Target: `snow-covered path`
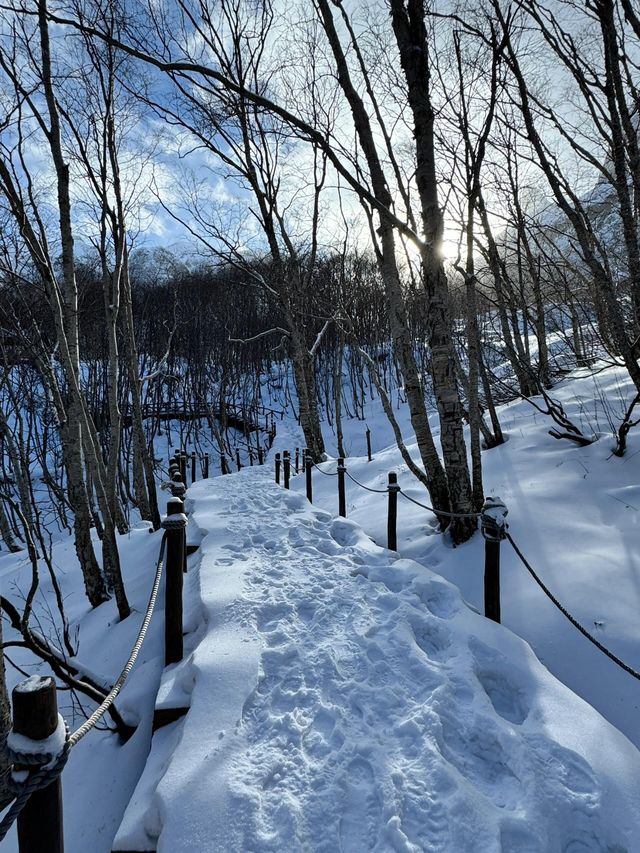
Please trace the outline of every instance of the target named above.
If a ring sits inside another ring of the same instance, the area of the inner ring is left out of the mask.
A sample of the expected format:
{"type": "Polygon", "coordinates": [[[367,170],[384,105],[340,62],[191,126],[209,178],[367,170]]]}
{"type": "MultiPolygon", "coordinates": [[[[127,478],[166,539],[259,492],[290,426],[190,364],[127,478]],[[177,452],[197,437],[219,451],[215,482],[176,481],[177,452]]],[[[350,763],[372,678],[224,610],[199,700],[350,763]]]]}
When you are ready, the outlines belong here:
{"type": "Polygon", "coordinates": [[[203,536],[199,572],[203,627],[193,654],[168,674],[190,695],[188,716],[155,734],[152,756],[113,849],[209,853],[432,851],[451,853],[525,853],[605,851],[631,853],[640,837],[640,754],[625,737],[548,673],[523,641],[468,609],[453,586],[423,567],[375,546],[355,524],[310,507],[301,495],[280,489],[271,482],[271,468],[267,466],[199,483],[189,490],[193,521],[203,536]]]}

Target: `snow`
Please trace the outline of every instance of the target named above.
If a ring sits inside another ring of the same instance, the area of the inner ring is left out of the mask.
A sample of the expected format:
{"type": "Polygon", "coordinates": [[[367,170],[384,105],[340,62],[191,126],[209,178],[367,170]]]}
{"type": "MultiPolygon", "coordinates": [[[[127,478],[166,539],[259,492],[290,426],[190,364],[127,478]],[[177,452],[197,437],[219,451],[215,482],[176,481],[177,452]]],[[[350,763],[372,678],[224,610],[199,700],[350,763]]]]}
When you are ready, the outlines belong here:
{"type": "MultiPolygon", "coordinates": [[[[19,753],[23,755],[38,755],[42,754],[51,755],[51,765],[62,752],[66,738],[66,725],[63,717],[58,714],[58,721],[55,730],[46,738],[36,740],[12,731],[8,734],[7,746],[14,753],[19,753]]],[[[40,677],[32,676],[28,681],[40,681],[40,677]]],[[[20,692],[29,692],[22,685],[20,692]]],[[[35,684],[30,690],[38,689],[35,684]]]]}
{"type": "Polygon", "coordinates": [[[192,524],[203,534],[199,562],[189,573],[198,577],[204,630],[190,657],[176,667],[192,687],[187,717],[156,733],[148,763],[113,849],[172,851],[418,851],[631,851],[640,830],[640,754],[621,733],[549,673],[524,641],[469,609],[454,586],[416,562],[376,546],[353,520],[337,518],[273,484],[271,465],[197,484],[189,490],[192,524]]]}
{"type": "MultiPolygon", "coordinates": [[[[625,457],[612,456],[614,441],[610,424],[619,421],[635,392],[623,370],[596,365],[595,371],[578,371],[551,390],[585,434],[596,434],[599,440],[587,447],[553,439],[547,434],[553,423],[523,400],[499,408],[507,443],[482,453],[485,496],[499,495],[508,508],[509,532],[547,586],[580,622],[629,665],[640,671],[640,650],[637,627],[640,610],[640,432],[631,430],[625,457]]],[[[506,541],[501,547],[502,622],[530,643],[538,657],[559,679],[586,700],[640,747],[640,694],[638,682],[602,654],[577,631],[541,592],[506,541]]],[[[480,535],[456,549],[438,531],[435,517],[398,496],[398,550],[439,573],[459,587],[465,600],[482,612],[484,544],[480,535]]],[[[364,422],[346,421],[347,468],[363,485],[384,490],[389,471],[397,471],[400,487],[415,499],[429,504],[426,493],[403,464],[378,401],[372,400],[364,411],[373,436],[374,461],[367,463],[364,422]]],[[[347,479],[347,512],[377,543],[386,544],[386,496],[364,492],[347,479]]],[[[336,515],[338,507],[336,478],[313,473],[314,504],[336,515]]],[[[419,459],[404,410],[398,411],[412,458],[419,459]]],[[[274,450],[296,441],[296,435],[279,434],[274,450]]],[[[304,477],[292,478],[291,488],[304,494],[304,477]]],[[[335,472],[335,460],[320,467],[335,472]]],[[[438,435],[436,416],[431,419],[433,434],[438,435]]]]}
{"type": "MultiPolygon", "coordinates": [[[[482,619],[483,541],[479,535],[455,550],[430,514],[398,498],[398,554],[385,550],[387,496],[361,490],[347,478],[347,519],[337,519],[337,478],[314,473],[314,507],[304,500],[304,476],[292,477],[291,493],[273,484],[273,453],[265,466],[195,484],[187,493],[188,541],[201,544],[185,577],[185,660],[163,670],[163,592],[138,661],[116,705],[137,731],[127,743],[99,727],[73,750],[63,776],[67,853],[137,850],[259,853],[271,851],[443,851],[447,853],[547,853],[551,850],[633,852],[640,836],[640,773],[637,682],[585,640],[545,598],[506,543],[501,546],[503,627],[482,619]],[[150,735],[155,709],[189,709],[187,715],[150,735]]],[[[505,500],[510,533],[548,585],[591,632],[631,665],[640,668],[636,621],[640,608],[638,514],[640,510],[640,436],[632,430],[624,459],[612,457],[611,424],[622,414],[633,391],[621,370],[608,367],[594,376],[580,371],[553,389],[570,416],[599,441],[585,449],[549,438],[550,422],[524,401],[500,407],[507,444],[483,453],[486,494],[505,500]]],[[[91,612],[86,604],[71,542],[62,530],[54,536],[53,561],[59,574],[72,636],[79,635],[78,670],[112,685],[133,644],[146,607],[161,535],[135,524],[119,544],[133,615],[119,623],[113,601],[91,612]]],[[[368,487],[386,489],[388,472],[395,471],[403,491],[426,503],[427,495],[405,468],[377,398],[365,402],[366,421],[344,419],[347,470],[368,487]],[[372,430],[373,462],[366,462],[365,426],[372,430]]],[[[18,604],[29,586],[30,567],[24,554],[0,554],[2,592],[18,604]]],[[[62,647],[59,621],[50,609],[51,585],[45,571],[35,603],[38,630],[62,647]]],[[[290,416],[278,424],[275,452],[304,446],[298,426],[290,416]]],[[[72,694],[58,693],[60,710],[73,728],[84,719],[72,694]]],[[[418,458],[399,389],[392,399],[411,453],[418,458]]],[[[9,657],[30,672],[47,672],[25,650],[13,648],[9,657]]],[[[3,853],[16,852],[15,830],[3,844],[3,853]]],[[[10,687],[23,677],[8,666],[10,687]]],[[[174,432],[163,437],[170,452],[174,432]]],[[[5,622],[5,639],[16,638],[5,622]]]]}

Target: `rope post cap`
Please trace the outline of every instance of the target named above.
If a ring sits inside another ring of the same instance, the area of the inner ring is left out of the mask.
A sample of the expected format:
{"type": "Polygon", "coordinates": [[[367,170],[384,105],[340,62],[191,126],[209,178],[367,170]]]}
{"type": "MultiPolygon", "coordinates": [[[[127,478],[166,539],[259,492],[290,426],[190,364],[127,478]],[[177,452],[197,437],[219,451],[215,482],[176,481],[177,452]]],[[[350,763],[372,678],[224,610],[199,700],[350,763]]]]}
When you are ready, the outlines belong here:
{"type": "Polygon", "coordinates": [[[162,520],[161,525],[163,529],[168,531],[171,530],[182,529],[186,528],[188,521],[187,516],[183,514],[178,514],[176,513],[169,516],[165,516],[162,520]]]}
{"type": "Polygon", "coordinates": [[[397,481],[397,472],[389,472],[388,477],[388,492],[400,492],[401,488],[397,481]]]}
{"type": "Polygon", "coordinates": [[[489,541],[502,541],[506,536],[506,531],[508,527],[506,520],[508,509],[505,504],[499,496],[490,496],[485,498],[485,502],[481,511],[481,528],[483,537],[489,541]]]}

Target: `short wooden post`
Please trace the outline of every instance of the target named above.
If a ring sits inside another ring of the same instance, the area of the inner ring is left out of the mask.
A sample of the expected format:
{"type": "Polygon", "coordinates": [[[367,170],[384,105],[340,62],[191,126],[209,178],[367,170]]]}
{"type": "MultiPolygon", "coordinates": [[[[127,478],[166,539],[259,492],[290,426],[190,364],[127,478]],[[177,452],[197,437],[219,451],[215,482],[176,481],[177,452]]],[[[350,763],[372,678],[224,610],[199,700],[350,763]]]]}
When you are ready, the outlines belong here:
{"type": "Polygon", "coordinates": [[[179,459],[181,471],[182,480],[186,488],[187,476],[187,456],[186,451],[181,451],[179,459]]]}
{"type": "Polygon", "coordinates": [[[397,551],[397,507],[398,493],[400,490],[397,480],[397,473],[393,472],[389,472],[388,477],[388,505],[387,546],[389,550],[397,551]]]}
{"type": "Polygon", "coordinates": [[[167,514],[163,522],[167,537],[166,551],[165,602],[165,666],[183,659],[183,605],[182,600],[183,578],[186,550],[185,546],[186,518],[184,514],[184,505],[181,500],[174,498],[167,502],[167,514]]]}
{"type": "Polygon", "coordinates": [[[209,475],[209,454],[205,452],[204,456],[203,467],[203,477],[204,479],[208,479],[209,475]]]}
{"type": "Polygon", "coordinates": [[[295,449],[295,473],[298,474],[299,472],[299,449],[297,446],[295,449]]]}
{"type": "Polygon", "coordinates": [[[312,503],[313,494],[312,489],[312,462],[310,450],[306,450],[304,455],[306,470],[305,468],[306,480],[306,495],[309,502],[312,503]]]}
{"type": "Polygon", "coordinates": [[[346,501],[345,478],[345,474],[346,468],[344,464],[344,458],[340,457],[337,461],[338,487],[339,509],[339,515],[342,517],[346,517],[346,501]]]}
{"type": "Polygon", "coordinates": [[[249,445],[248,451],[250,463],[250,466],[253,467],[254,463],[254,455],[253,448],[249,445]]]}
{"type": "Polygon", "coordinates": [[[499,623],[501,622],[500,580],[500,543],[505,538],[507,526],[506,519],[508,512],[507,507],[499,497],[487,497],[481,511],[481,526],[482,534],[485,540],[484,598],[484,604],[485,616],[499,623]]]}
{"type": "Polygon", "coordinates": [[[263,466],[264,462],[264,452],[262,447],[258,445],[257,455],[258,453],[258,464],[263,466]]]}
{"type": "MultiPolygon", "coordinates": [[[[54,782],[30,796],[17,820],[18,846],[20,853],[63,853],[64,848],[61,780],[59,776],[54,782]]],[[[13,732],[36,741],[44,740],[55,732],[59,723],[55,680],[48,676],[33,676],[15,686],[12,693],[13,713],[13,732]]]]}
{"type": "Polygon", "coordinates": [[[280,453],[275,453],[275,480],[276,484],[280,484],[280,475],[281,461],[281,457],[280,453]]]}
{"type": "Polygon", "coordinates": [[[284,488],[289,490],[290,486],[290,477],[291,461],[289,451],[284,451],[283,456],[284,482],[284,488]]]}
{"type": "Polygon", "coordinates": [[[371,437],[371,430],[367,427],[366,433],[366,437],[367,451],[368,461],[371,462],[372,460],[371,437]]]}
{"type": "Polygon", "coordinates": [[[197,477],[196,464],[196,456],[195,452],[192,452],[191,457],[191,479],[192,483],[196,482],[197,477]]]}
{"type": "Polygon", "coordinates": [[[237,471],[240,471],[242,467],[241,463],[240,454],[239,448],[236,447],[235,452],[236,459],[237,471]]]}

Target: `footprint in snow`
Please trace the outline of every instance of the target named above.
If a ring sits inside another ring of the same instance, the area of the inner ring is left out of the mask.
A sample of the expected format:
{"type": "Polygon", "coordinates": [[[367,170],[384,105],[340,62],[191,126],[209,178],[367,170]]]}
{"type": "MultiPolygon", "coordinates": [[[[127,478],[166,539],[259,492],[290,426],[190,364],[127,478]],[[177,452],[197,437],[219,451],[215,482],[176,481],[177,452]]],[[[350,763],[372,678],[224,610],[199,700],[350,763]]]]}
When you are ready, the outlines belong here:
{"type": "Polygon", "coordinates": [[[496,713],[508,722],[518,725],[522,724],[528,716],[530,708],[529,694],[525,682],[517,668],[500,652],[473,636],[469,638],[468,645],[475,662],[475,674],[488,697],[496,713]]]}
{"type": "Polygon", "coordinates": [[[431,659],[439,660],[446,657],[447,651],[451,645],[451,636],[449,630],[434,621],[413,624],[413,632],[415,641],[419,648],[431,659]]]}
{"type": "Polygon", "coordinates": [[[343,789],[343,804],[344,810],[339,824],[340,850],[344,853],[369,853],[376,845],[379,835],[381,812],[381,803],[376,787],[374,772],[368,761],[358,756],[351,761],[346,770],[346,775],[342,785],[343,789]]]}

